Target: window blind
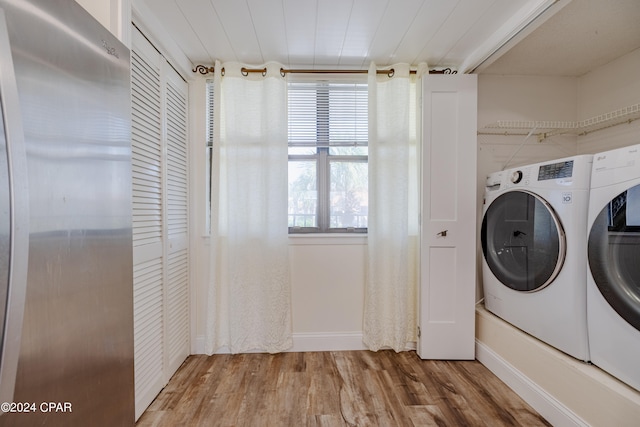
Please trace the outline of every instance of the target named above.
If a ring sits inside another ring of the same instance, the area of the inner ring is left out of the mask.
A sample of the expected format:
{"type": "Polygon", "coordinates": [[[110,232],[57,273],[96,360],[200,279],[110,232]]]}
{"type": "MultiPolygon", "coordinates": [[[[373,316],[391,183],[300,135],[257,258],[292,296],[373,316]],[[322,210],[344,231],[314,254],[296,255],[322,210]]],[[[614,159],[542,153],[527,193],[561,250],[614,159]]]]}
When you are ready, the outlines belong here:
{"type": "Polygon", "coordinates": [[[207,96],[206,115],[207,139],[207,146],[213,146],[214,132],[214,81],[212,80],[207,80],[206,85],[207,96]]]}
{"type": "Polygon", "coordinates": [[[289,111],[288,142],[290,147],[314,146],[319,147],[342,146],[366,146],[368,141],[368,96],[367,83],[308,82],[290,82],[288,86],[288,105],[289,111]]]}

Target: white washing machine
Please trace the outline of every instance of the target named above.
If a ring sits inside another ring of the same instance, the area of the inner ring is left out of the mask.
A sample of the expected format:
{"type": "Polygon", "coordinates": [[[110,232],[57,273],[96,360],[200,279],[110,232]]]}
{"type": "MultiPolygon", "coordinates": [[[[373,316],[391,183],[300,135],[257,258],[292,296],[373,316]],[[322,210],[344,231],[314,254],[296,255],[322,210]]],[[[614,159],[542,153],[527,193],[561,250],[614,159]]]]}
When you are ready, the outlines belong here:
{"type": "Polygon", "coordinates": [[[488,310],[527,333],[575,358],[585,361],[589,360],[586,311],[586,228],[592,155],[582,155],[514,168],[492,174],[487,178],[481,236],[483,255],[483,281],[485,305],[488,310]]]}
{"type": "Polygon", "coordinates": [[[594,155],[588,219],[588,254],[587,299],[588,331],[591,359],[593,363],[629,385],[640,391],[640,144],[594,155]]]}

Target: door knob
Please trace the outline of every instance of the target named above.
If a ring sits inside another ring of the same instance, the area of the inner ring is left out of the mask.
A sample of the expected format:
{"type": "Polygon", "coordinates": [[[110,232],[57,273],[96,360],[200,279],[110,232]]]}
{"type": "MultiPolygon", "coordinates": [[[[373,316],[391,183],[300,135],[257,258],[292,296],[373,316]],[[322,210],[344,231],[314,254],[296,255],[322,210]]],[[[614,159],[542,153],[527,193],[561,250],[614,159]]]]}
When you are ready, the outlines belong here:
{"type": "Polygon", "coordinates": [[[442,231],[438,233],[437,232],[437,236],[439,236],[446,237],[447,235],[448,230],[444,230],[442,231]]]}

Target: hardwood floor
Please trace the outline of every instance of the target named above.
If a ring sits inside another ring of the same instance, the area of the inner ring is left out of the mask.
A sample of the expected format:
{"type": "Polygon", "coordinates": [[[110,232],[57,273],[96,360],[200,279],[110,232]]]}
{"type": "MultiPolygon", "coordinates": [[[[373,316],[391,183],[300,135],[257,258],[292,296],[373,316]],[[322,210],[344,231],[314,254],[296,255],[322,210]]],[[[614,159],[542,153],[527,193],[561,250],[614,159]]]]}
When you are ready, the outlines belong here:
{"type": "Polygon", "coordinates": [[[136,424],[137,427],[160,426],[377,426],[551,426],[544,419],[478,361],[423,361],[413,352],[396,353],[392,351],[348,351],[332,352],[190,356],[136,424]]]}

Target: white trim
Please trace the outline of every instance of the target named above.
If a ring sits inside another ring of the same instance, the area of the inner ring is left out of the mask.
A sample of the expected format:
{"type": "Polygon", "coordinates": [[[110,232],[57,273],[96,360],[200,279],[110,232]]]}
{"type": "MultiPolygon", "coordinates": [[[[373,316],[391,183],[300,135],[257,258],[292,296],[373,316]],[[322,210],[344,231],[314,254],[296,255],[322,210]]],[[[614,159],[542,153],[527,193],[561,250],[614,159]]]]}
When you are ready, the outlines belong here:
{"type": "Polygon", "coordinates": [[[339,332],[317,333],[293,333],[293,347],[287,351],[292,352],[332,351],[368,350],[362,341],[362,332],[339,332]]]}
{"type": "MultiPolygon", "coordinates": [[[[345,351],[368,350],[362,341],[362,331],[355,331],[353,332],[297,333],[293,333],[293,346],[287,352],[309,352],[332,351],[345,351]]],[[[194,354],[205,354],[205,337],[199,334],[194,341],[194,354]]],[[[415,343],[407,343],[407,350],[415,350],[416,346],[415,343]]],[[[223,354],[229,352],[224,349],[215,353],[223,354]]]]}
{"type": "Polygon", "coordinates": [[[110,19],[111,25],[110,29],[130,50],[132,45],[131,26],[131,15],[132,7],[131,0],[110,0],[110,11],[111,15],[110,19]]]}
{"type": "MultiPolygon", "coordinates": [[[[367,350],[362,341],[362,331],[355,332],[338,332],[316,333],[293,333],[293,346],[286,352],[340,351],[367,350]]],[[[201,335],[195,338],[195,354],[205,354],[205,337],[201,335]]],[[[215,354],[224,354],[229,353],[228,349],[221,349],[215,354]]]]}
{"type": "Polygon", "coordinates": [[[558,427],[565,426],[587,427],[590,425],[568,408],[553,396],[491,349],[480,341],[476,340],[476,359],[485,366],[512,389],[541,415],[553,425],[558,427]]]}
{"type": "Polygon", "coordinates": [[[312,233],[308,234],[289,234],[289,246],[300,245],[367,245],[367,234],[331,233],[312,233]]]}
{"type": "Polygon", "coordinates": [[[539,0],[528,2],[493,34],[486,39],[478,48],[467,57],[458,69],[460,73],[478,73],[494,62],[524,38],[530,34],[552,16],[558,12],[572,0],[539,0]]]}

